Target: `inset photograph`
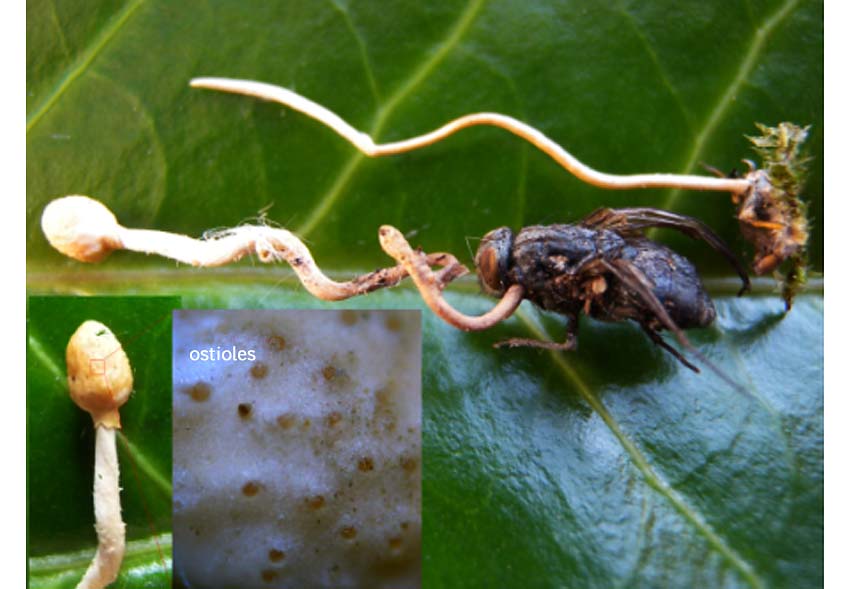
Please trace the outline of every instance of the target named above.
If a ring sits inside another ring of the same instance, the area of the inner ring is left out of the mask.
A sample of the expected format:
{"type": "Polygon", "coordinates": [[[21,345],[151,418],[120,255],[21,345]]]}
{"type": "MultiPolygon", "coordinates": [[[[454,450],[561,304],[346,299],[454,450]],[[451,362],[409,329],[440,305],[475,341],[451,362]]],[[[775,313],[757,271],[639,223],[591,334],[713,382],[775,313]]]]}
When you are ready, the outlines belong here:
{"type": "Polygon", "coordinates": [[[171,587],[171,469],[171,359],[172,311],[180,306],[180,297],[50,297],[28,298],[27,341],[27,516],[28,588],[122,588],[171,587]]]}
{"type": "Polygon", "coordinates": [[[174,535],[175,587],[219,589],[250,587],[300,588],[345,587],[419,587],[421,567],[421,332],[419,311],[311,310],[271,311],[210,311],[180,310],[174,315],[174,535]]]}

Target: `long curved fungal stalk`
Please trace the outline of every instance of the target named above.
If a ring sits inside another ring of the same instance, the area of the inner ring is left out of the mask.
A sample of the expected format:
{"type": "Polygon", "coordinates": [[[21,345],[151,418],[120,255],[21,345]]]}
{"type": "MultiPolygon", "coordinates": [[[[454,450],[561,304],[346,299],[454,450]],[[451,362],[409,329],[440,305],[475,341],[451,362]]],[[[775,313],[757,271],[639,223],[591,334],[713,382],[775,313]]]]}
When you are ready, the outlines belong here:
{"type": "Polygon", "coordinates": [[[583,163],[539,130],[510,116],[487,112],[468,114],[453,120],[433,131],[401,141],[379,144],[367,134],[356,129],[331,110],[286,88],[257,81],[212,77],[201,77],[190,80],[190,86],[249,96],[279,103],[302,113],[327,126],[368,157],[377,157],[404,153],[434,144],[465,128],[481,125],[498,127],[524,139],[545,153],[566,170],[585,182],[600,188],[618,190],[656,188],[732,193],[742,234],[756,249],[753,270],[759,275],[774,271],[786,260],[791,260],[785,277],[781,279],[786,309],[790,309],[795,295],[806,282],[808,228],[805,203],[799,198],[808,160],[800,152],[809,130],[784,121],[776,127],[757,125],[762,136],[749,138],[763,160],[763,169],[756,169],[754,164],[743,178],[658,173],[627,175],[619,175],[600,172],[583,163]]]}
{"type": "Polygon", "coordinates": [[[730,192],[734,194],[745,194],[752,184],[746,179],[716,178],[696,175],[658,174],[615,175],[598,171],[583,163],[557,143],[535,128],[512,117],[497,113],[480,113],[468,114],[453,120],[437,129],[419,136],[392,143],[378,144],[367,134],[356,129],[330,110],[290,90],[271,84],[248,80],[208,77],[201,77],[190,80],[190,87],[208,89],[250,96],[282,104],[300,112],[326,125],[364,154],[370,157],[393,155],[411,151],[436,143],[465,128],[482,125],[502,128],[526,140],[548,155],[557,163],[583,181],[602,188],[620,190],[647,188],[673,188],[689,190],[730,192]]]}
{"type": "Polygon", "coordinates": [[[96,432],[94,487],[94,505],[98,546],[95,556],[76,589],[100,589],[114,582],[119,573],[125,550],[125,527],[121,515],[118,460],[116,446],[116,430],[121,428],[119,409],[128,399],[133,387],[133,377],[129,361],[120,343],[108,327],[97,321],[84,321],[70,339],[66,351],[67,378],[71,397],[78,406],[91,414],[96,432]]]}
{"type": "MultiPolygon", "coordinates": [[[[402,265],[377,270],[346,282],[337,282],[327,277],[318,267],[309,250],[300,239],[287,230],[263,225],[244,225],[218,232],[206,239],[195,239],[187,236],[160,231],[127,228],[120,225],[112,212],[100,202],[85,196],[68,196],[51,201],[42,214],[42,230],[52,246],[65,255],[82,262],[99,262],[115,250],[129,250],[166,257],[194,266],[213,267],[235,262],[246,255],[256,254],[262,262],[286,261],[291,266],[306,289],[314,296],[323,300],[338,301],[397,284],[409,274],[402,265]]],[[[441,285],[468,273],[468,269],[448,253],[431,253],[423,256],[427,263],[442,268],[435,275],[441,285]]]]}

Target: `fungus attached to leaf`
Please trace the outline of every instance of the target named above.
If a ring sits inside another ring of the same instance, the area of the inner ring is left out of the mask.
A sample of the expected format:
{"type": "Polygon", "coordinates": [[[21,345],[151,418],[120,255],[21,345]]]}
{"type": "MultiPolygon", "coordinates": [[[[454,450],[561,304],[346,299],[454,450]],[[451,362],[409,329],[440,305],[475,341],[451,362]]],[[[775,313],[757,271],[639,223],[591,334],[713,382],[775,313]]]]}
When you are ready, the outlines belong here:
{"type": "MultiPolygon", "coordinates": [[[[163,256],[198,267],[216,267],[237,261],[248,254],[256,254],[261,262],[285,261],[289,263],[306,289],[315,297],[325,300],[337,301],[396,285],[407,276],[407,271],[401,265],[377,270],[345,282],[337,282],[327,277],[318,267],[306,245],[295,235],[284,229],[262,225],[244,225],[208,234],[202,239],[161,231],[127,228],[120,225],[111,211],[100,202],[85,196],[73,195],[52,200],[42,214],[42,229],[49,243],[62,254],[83,262],[100,262],[114,250],[128,250],[163,256]]],[[[428,263],[443,268],[436,274],[443,285],[467,273],[467,269],[450,254],[436,253],[425,256],[428,263]]],[[[278,350],[284,349],[286,342],[282,337],[272,336],[269,340],[269,346],[278,350]]]]}
{"type": "Polygon", "coordinates": [[[89,320],[83,323],[70,338],[66,351],[67,376],[71,398],[82,409],[91,414],[96,432],[94,488],[94,503],[98,544],[96,555],[79,584],[77,589],[99,589],[112,583],[118,575],[125,551],[125,525],[121,518],[119,471],[116,446],[116,430],[121,427],[118,409],[128,400],[133,385],[133,377],[129,361],[120,343],[108,327],[97,321],[89,320]]]}

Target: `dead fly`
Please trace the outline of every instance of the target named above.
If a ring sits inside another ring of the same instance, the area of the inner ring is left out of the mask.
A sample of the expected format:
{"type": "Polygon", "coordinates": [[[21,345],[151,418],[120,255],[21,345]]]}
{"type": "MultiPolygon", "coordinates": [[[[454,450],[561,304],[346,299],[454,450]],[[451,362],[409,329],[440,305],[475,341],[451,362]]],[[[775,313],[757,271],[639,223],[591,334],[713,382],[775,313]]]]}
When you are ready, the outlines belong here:
{"type": "Polygon", "coordinates": [[[692,349],[682,333],[682,329],[708,327],[715,318],[715,309],[694,267],[687,259],[668,248],[643,236],[643,230],[654,227],[664,227],[678,230],[695,239],[702,239],[726,258],[740,276],[743,284],[740,294],[749,288],[749,279],[731,251],[711,229],[697,219],[649,208],[600,209],[576,224],[525,227],[516,236],[507,226],[491,231],[482,239],[475,258],[479,279],[485,291],[494,296],[502,296],[510,285],[518,284],[524,288],[526,298],[541,308],[565,315],[568,319],[566,341],[559,343],[526,339],[510,339],[497,345],[538,347],[572,351],[576,346],[576,333],[580,313],[605,321],[635,320],[655,343],[670,352],[688,368],[699,371],[657,334],[664,328],[672,332],[684,347],[692,349]]]}
{"type": "Polygon", "coordinates": [[[502,299],[494,309],[478,318],[457,313],[442,297],[442,284],[430,270],[424,253],[412,250],[398,230],[385,225],[379,232],[382,247],[407,270],[432,310],[449,323],[464,330],[486,329],[509,317],[524,298],[541,308],[565,315],[568,319],[566,340],[560,343],[514,337],[496,346],[526,346],[557,350],[574,350],[577,343],[576,334],[580,313],[605,321],[635,320],[653,342],[669,352],[689,369],[699,372],[681,353],[664,341],[659,332],[666,329],[673,333],[681,345],[690,351],[719,376],[738,389],[743,389],[695,349],[684,334],[683,329],[707,327],[715,320],[715,309],[693,265],[685,258],[665,246],[646,238],[643,230],[656,227],[675,229],[695,239],[701,239],[726,258],[741,278],[742,286],[739,295],[749,289],[750,283],[746,273],[726,244],[705,224],[693,218],[651,208],[599,209],[578,223],[527,227],[514,234],[507,226],[491,231],[482,239],[474,259],[481,286],[489,294],[502,299]]]}

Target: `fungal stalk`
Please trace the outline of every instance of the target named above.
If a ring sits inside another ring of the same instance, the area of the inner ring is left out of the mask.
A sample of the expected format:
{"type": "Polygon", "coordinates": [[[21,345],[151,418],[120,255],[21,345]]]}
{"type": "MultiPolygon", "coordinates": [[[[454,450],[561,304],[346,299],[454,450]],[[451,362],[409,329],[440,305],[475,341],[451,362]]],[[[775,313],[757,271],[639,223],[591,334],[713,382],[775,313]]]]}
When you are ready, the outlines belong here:
{"type": "MultiPolygon", "coordinates": [[[[256,254],[259,260],[267,263],[285,261],[291,266],[306,289],[314,296],[323,300],[338,301],[396,285],[409,274],[403,265],[377,270],[345,282],[337,282],[326,276],[318,267],[306,245],[295,235],[284,229],[262,225],[245,225],[213,233],[201,239],[160,231],[125,228],[118,223],[114,214],[100,202],[85,196],[68,196],[51,201],[42,214],[42,229],[52,246],[65,255],[82,262],[99,262],[113,251],[122,249],[158,255],[199,267],[215,267],[237,261],[246,255],[256,254]]],[[[434,253],[423,256],[428,265],[442,267],[435,275],[442,285],[468,273],[468,269],[448,253],[434,253]]]]}
{"type": "Polygon", "coordinates": [[[124,228],[119,224],[111,211],[98,201],[84,196],[69,196],[52,201],[42,215],[42,228],[49,242],[60,252],[79,261],[94,262],[102,260],[113,250],[125,249],[163,256],[196,266],[217,266],[236,261],[245,255],[255,253],[262,262],[285,261],[290,264],[301,282],[312,295],[324,300],[338,301],[396,285],[408,275],[412,278],[424,301],[435,313],[449,324],[466,331],[485,330],[509,317],[521,303],[524,291],[520,285],[511,286],[492,310],[480,316],[468,316],[454,309],[442,296],[442,291],[448,283],[470,271],[452,255],[445,253],[426,253],[412,248],[399,230],[387,225],[380,227],[379,240],[384,251],[398,262],[397,266],[380,269],[346,282],[338,282],[329,278],[321,271],[304,243],[288,230],[264,226],[246,225],[223,231],[201,240],[167,232],[124,228]],[[431,269],[435,266],[442,268],[436,272],[431,269]]]}
{"type": "Polygon", "coordinates": [[[450,325],[465,331],[476,331],[488,329],[511,316],[523,300],[524,288],[517,284],[510,286],[494,308],[480,316],[468,316],[454,309],[442,296],[444,284],[432,270],[424,253],[413,250],[400,231],[393,227],[386,225],[379,229],[379,240],[384,251],[403,266],[414,282],[424,301],[434,313],[450,325]]]}
{"type": "Polygon", "coordinates": [[[93,560],[76,588],[81,589],[99,589],[107,586],[117,578],[125,551],[125,526],[121,517],[119,470],[116,445],[116,430],[121,428],[119,409],[128,399],[133,386],[133,377],[129,361],[120,343],[108,327],[97,321],[87,320],[78,328],[69,341],[66,351],[67,376],[71,399],[82,409],[91,414],[96,432],[94,486],[94,505],[98,546],[93,560]]]}
{"type": "Polygon", "coordinates": [[[367,134],[356,129],[330,110],[290,90],[270,84],[255,81],[212,77],[202,77],[190,80],[190,87],[208,89],[250,96],[282,104],[300,112],[326,125],[364,154],[370,157],[393,155],[411,151],[436,143],[465,128],[482,125],[502,128],[526,140],[545,153],[566,170],[587,183],[606,189],[623,190],[643,188],[672,188],[690,190],[730,192],[734,194],[745,194],[750,188],[750,182],[745,179],[719,178],[691,175],[663,174],[616,175],[598,171],[583,163],[539,130],[510,116],[498,113],[478,113],[468,114],[453,120],[435,130],[412,138],[390,143],[378,144],[367,134]]]}
{"type": "Polygon", "coordinates": [[[367,134],[356,129],[331,110],[288,89],[258,81],[210,77],[192,79],[189,86],[249,96],[279,103],[300,112],[330,128],[366,156],[377,157],[404,153],[434,144],[465,128],[482,125],[501,128],[529,142],[582,181],[604,189],[620,190],[652,188],[726,192],[731,193],[743,237],[756,247],[753,269],[759,275],[774,271],[786,260],[790,260],[785,278],[779,277],[787,310],[792,306],[794,296],[806,282],[806,248],[808,232],[805,204],[800,197],[807,161],[800,150],[809,130],[790,123],[780,123],[776,128],[757,124],[761,136],[749,138],[763,161],[763,170],[752,165],[744,178],[657,173],[628,175],[619,175],[600,172],[583,163],[538,129],[504,114],[484,112],[461,116],[430,132],[400,141],[379,144],[367,134]]]}

